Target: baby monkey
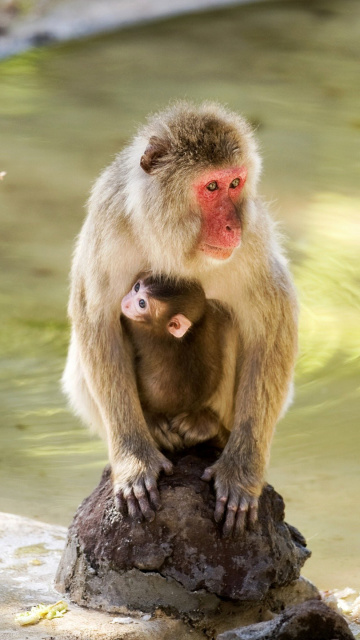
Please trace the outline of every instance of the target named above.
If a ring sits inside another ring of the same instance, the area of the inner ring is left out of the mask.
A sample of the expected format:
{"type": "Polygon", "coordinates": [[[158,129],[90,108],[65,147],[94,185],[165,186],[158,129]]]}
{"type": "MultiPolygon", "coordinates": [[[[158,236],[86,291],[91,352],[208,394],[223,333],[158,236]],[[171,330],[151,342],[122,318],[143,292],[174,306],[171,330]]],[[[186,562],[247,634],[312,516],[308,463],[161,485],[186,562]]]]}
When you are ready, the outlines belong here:
{"type": "Polygon", "coordinates": [[[225,446],[229,433],[211,406],[211,402],[223,376],[224,352],[224,332],[231,321],[229,313],[216,301],[206,299],[203,288],[198,282],[151,275],[140,275],[131,290],[121,301],[122,323],[134,350],[135,368],[139,397],[147,424],[154,439],[160,448],[172,451],[192,446],[208,440],[221,449],[225,446]]]}

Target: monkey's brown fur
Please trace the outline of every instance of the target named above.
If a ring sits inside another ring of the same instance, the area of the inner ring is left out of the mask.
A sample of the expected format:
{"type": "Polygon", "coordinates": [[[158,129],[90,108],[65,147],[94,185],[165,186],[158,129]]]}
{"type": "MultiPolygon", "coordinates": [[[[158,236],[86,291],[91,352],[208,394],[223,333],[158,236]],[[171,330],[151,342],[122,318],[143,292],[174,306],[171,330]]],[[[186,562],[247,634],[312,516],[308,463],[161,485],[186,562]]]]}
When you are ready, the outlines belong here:
{"type": "Polygon", "coordinates": [[[73,328],[68,360],[63,379],[65,389],[76,412],[107,439],[115,495],[128,501],[133,514],[138,506],[146,517],[153,518],[150,502],[157,508],[159,501],[155,482],[161,469],[170,472],[171,464],[157,448],[146,424],[137,392],[133,366],[119,323],[121,299],[129,289],[137,273],[148,270],[172,276],[200,280],[207,297],[221,301],[232,310],[233,326],[225,345],[224,376],[214,408],[223,424],[232,432],[220,458],[205,474],[205,479],[214,478],[217,500],[215,519],[220,520],[225,513],[225,534],[242,528],[246,511],[254,520],[258,496],[262,489],[275,423],[284,412],[290,395],[297,344],[297,303],[285,260],[278,243],[274,226],[256,190],[261,164],[250,126],[239,116],[215,104],[195,105],[180,103],[152,117],[131,143],[102,174],[95,184],[89,202],[89,213],[78,240],[73,263],[69,312],[73,328]],[[242,225],[242,241],[229,260],[212,260],[197,250],[202,231],[202,213],[192,194],[191,185],[204,168],[229,166],[246,165],[248,173],[237,212],[242,225]]]}
{"type": "Polygon", "coordinates": [[[230,314],[214,301],[206,301],[203,288],[198,282],[148,276],[142,280],[150,299],[163,303],[157,315],[148,311],[143,322],[134,321],[123,315],[122,323],[130,338],[134,351],[134,363],[140,400],[150,432],[160,447],[171,451],[191,446],[212,439],[214,445],[223,447],[227,441],[229,433],[221,423],[215,411],[211,409],[211,400],[223,377],[224,361],[224,345],[230,321],[230,314]],[[181,340],[168,333],[167,322],[178,313],[182,313],[193,323],[181,340]]]}

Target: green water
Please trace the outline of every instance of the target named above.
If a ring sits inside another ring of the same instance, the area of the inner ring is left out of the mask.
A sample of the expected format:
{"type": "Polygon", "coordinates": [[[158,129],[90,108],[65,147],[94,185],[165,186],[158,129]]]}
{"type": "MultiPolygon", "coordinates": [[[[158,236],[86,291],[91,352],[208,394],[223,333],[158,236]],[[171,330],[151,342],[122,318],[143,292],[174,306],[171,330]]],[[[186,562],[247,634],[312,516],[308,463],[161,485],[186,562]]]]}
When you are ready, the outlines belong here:
{"type": "Polygon", "coordinates": [[[312,3],[269,3],[174,19],[162,23],[130,29],[111,36],[29,53],[0,64],[0,171],[8,171],[0,185],[1,255],[0,368],[1,426],[0,509],[67,526],[79,502],[94,488],[106,459],[104,444],[92,438],[68,411],[57,384],[64,364],[68,334],[66,311],[69,269],[74,238],[80,228],[88,191],[97,174],[131,136],[148,111],[164,107],[172,98],[216,99],[245,114],[257,127],[264,158],[262,189],[282,227],[302,305],[296,401],[277,429],[268,478],[287,501],[287,519],[301,529],[314,553],[304,573],[321,587],[360,587],[359,556],[360,537],[359,516],[360,474],[359,386],[360,308],[359,217],[360,199],[359,170],[360,111],[359,60],[360,5],[353,0],[316,1],[312,3]]]}

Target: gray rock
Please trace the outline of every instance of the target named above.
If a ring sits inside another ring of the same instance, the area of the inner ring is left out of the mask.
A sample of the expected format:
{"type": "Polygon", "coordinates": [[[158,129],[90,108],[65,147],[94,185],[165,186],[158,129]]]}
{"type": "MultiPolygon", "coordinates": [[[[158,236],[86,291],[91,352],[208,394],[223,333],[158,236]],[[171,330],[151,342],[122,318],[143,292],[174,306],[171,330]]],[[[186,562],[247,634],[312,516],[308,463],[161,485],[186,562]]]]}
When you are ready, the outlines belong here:
{"type": "Polygon", "coordinates": [[[320,600],[321,598],[318,590],[313,583],[301,575],[298,579],[288,585],[270,589],[266,598],[266,607],[273,612],[280,613],[286,608],[310,600],[315,599],[320,600]]]}
{"type": "Polygon", "coordinates": [[[312,600],[290,608],[272,620],[224,632],[217,636],[217,640],[340,640],[355,640],[344,618],[321,602],[312,600]]]}
{"type": "Polygon", "coordinates": [[[214,453],[204,449],[192,450],[174,459],[174,476],[160,478],[159,487],[163,507],[153,522],[133,522],[127,517],[123,517],[114,509],[109,467],[105,469],[99,485],[80,506],[69,529],[67,544],[56,576],[56,588],[62,592],[68,592],[72,600],[78,604],[115,612],[125,606],[148,612],[158,608],[183,613],[199,610],[209,613],[217,608],[223,598],[245,602],[260,602],[277,587],[288,585],[299,577],[301,567],[310,554],[300,533],[284,522],[284,502],[271,486],[266,486],[260,499],[259,521],[254,530],[246,531],[240,540],[224,539],[213,517],[215,499],[212,488],[200,479],[204,469],[214,460],[214,453]]]}

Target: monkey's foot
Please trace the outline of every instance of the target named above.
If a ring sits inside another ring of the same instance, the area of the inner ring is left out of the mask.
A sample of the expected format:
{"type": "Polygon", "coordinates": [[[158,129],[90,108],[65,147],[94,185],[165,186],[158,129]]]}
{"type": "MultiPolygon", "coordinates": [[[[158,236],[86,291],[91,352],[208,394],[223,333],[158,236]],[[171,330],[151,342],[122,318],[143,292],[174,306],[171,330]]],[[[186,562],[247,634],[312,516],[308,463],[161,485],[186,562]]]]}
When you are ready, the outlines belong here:
{"type": "Polygon", "coordinates": [[[218,435],[222,427],[222,426],[216,413],[208,408],[192,413],[181,413],[171,420],[171,429],[174,434],[178,434],[182,439],[184,447],[191,447],[211,439],[218,435]]]}
{"type": "Polygon", "coordinates": [[[155,517],[155,512],[161,508],[161,502],[157,484],[157,479],[162,470],[167,475],[171,475],[173,471],[173,464],[157,450],[155,450],[157,460],[152,462],[147,468],[142,464],[143,469],[140,471],[127,463],[126,468],[120,469],[118,474],[113,473],[113,479],[114,499],[116,508],[124,515],[128,514],[131,518],[136,519],[152,521],[155,517]]]}
{"type": "Polygon", "coordinates": [[[232,536],[237,537],[241,535],[246,527],[252,528],[256,522],[258,517],[258,496],[261,492],[262,486],[259,486],[258,495],[252,494],[244,489],[243,485],[236,481],[233,477],[229,479],[229,471],[225,473],[218,467],[221,460],[206,469],[202,476],[202,480],[209,482],[213,479],[216,493],[216,503],[214,515],[215,521],[219,523],[224,519],[223,530],[223,536],[228,537],[232,536]]]}
{"type": "Polygon", "coordinates": [[[183,440],[177,432],[173,431],[167,418],[160,414],[144,414],[149,430],[153,438],[160,449],[164,449],[168,451],[173,452],[184,448],[184,444],[183,440]]]}

